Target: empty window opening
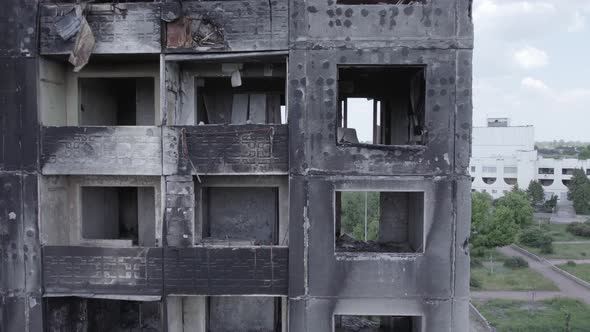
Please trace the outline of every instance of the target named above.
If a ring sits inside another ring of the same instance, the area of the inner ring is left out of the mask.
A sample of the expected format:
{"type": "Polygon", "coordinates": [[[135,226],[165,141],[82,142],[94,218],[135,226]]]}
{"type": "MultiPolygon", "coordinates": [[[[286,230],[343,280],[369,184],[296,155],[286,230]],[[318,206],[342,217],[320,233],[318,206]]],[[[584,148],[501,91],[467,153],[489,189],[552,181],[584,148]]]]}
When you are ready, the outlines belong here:
{"type": "Polygon", "coordinates": [[[573,168],[563,168],[562,171],[562,175],[573,175],[575,169],[573,168]]]}
{"type": "Polygon", "coordinates": [[[504,181],[507,185],[511,185],[512,186],[517,184],[517,178],[504,178],[504,181]]]}
{"type": "Polygon", "coordinates": [[[374,5],[378,4],[399,5],[403,5],[424,4],[428,1],[424,0],[337,0],[337,4],[352,5],[374,5]]]}
{"type": "Polygon", "coordinates": [[[356,144],[360,143],[386,145],[425,145],[425,66],[381,66],[379,67],[339,67],[338,75],[338,85],[339,95],[337,127],[337,142],[341,144],[356,144]]]}
{"type": "Polygon", "coordinates": [[[81,187],[82,205],[82,237],[86,240],[126,240],[125,245],[155,246],[155,200],[153,187],[90,187],[81,187]]]}
{"type": "Polygon", "coordinates": [[[562,180],[563,186],[564,184],[567,188],[568,187],[571,181],[572,180],[563,179],[565,180],[562,180]]]}
{"type": "Polygon", "coordinates": [[[586,171],[586,175],[590,175],[590,169],[587,169],[586,171]]]}
{"type": "Polygon", "coordinates": [[[335,332],[355,332],[359,331],[366,332],[417,332],[421,331],[421,317],[417,316],[377,316],[345,315],[334,315],[334,328],[335,332]]]}
{"type": "Polygon", "coordinates": [[[472,173],[476,172],[476,166],[471,166],[471,171],[472,173]]]}
{"type": "Polygon", "coordinates": [[[496,182],[496,178],[490,177],[483,177],[482,179],[484,183],[489,184],[487,185],[491,185],[495,183],[496,182]]]}
{"type": "Polygon", "coordinates": [[[143,77],[141,78],[79,78],[79,125],[122,126],[145,125],[155,125],[154,97],[154,79],[150,77],[143,77]]]}
{"type": "Polygon", "coordinates": [[[281,77],[253,77],[247,78],[242,76],[237,84],[234,78],[195,78],[197,119],[199,124],[276,124],[287,123],[287,114],[285,94],[285,79],[281,77]]]}
{"type": "Polygon", "coordinates": [[[554,173],[554,168],[539,168],[538,173],[544,175],[553,175],[554,173]]]}
{"type": "Polygon", "coordinates": [[[471,182],[474,182],[475,181],[475,177],[471,177],[471,182]]]}
{"type": "Polygon", "coordinates": [[[336,215],[335,236],[337,252],[381,252],[414,253],[423,252],[424,214],[424,192],[402,192],[336,191],[336,215]]]}
{"type": "Polygon", "coordinates": [[[540,179],[539,181],[542,185],[546,187],[551,186],[554,182],[554,180],[552,179],[540,179]]]}
{"type": "Polygon", "coordinates": [[[224,296],[220,297],[208,297],[208,315],[207,319],[208,323],[208,331],[223,332],[245,331],[254,332],[278,332],[282,331],[282,319],[281,299],[277,297],[232,296],[224,296]]]}
{"type": "Polygon", "coordinates": [[[225,242],[236,243],[243,242],[256,245],[265,245],[278,244],[279,211],[278,200],[278,187],[202,187],[200,193],[201,208],[198,212],[197,223],[202,225],[203,242],[225,242]]]}
{"type": "Polygon", "coordinates": [[[159,302],[149,302],[79,298],[69,297],[52,297],[44,299],[45,303],[44,308],[47,327],[47,331],[78,331],[82,332],[101,331],[117,331],[121,332],[142,331],[156,332],[161,330],[161,311],[159,302]]]}

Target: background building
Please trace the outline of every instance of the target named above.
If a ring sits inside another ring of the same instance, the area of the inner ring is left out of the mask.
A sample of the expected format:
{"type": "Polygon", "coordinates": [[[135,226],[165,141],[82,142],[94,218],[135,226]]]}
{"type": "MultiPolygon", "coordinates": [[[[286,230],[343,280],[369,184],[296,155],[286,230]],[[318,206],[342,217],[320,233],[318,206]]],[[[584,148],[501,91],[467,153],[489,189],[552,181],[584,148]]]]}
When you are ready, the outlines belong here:
{"type": "Polygon", "coordinates": [[[347,0],[166,1],[162,2],[98,1],[83,6],[71,1],[8,0],[0,14],[0,46],[0,331],[194,331],[319,332],[348,331],[361,325],[388,331],[413,332],[468,332],[470,187],[468,168],[470,154],[473,32],[470,0],[387,1],[347,0]],[[351,192],[371,192],[379,206],[375,241],[350,240],[343,225],[346,213],[342,205],[351,192]],[[370,100],[369,128],[362,128],[349,117],[356,99],[370,100]],[[358,137],[370,137],[370,142],[359,143],[358,137]],[[358,135],[361,130],[370,130],[370,135],[358,135]]]}
{"type": "Polygon", "coordinates": [[[473,127],[473,147],[470,165],[470,173],[472,177],[472,190],[490,193],[495,198],[500,197],[516,184],[522,189],[526,189],[531,180],[538,180],[543,185],[546,197],[549,198],[553,195],[557,195],[560,200],[567,200],[568,182],[571,178],[574,169],[584,169],[590,176],[589,161],[570,158],[558,159],[544,158],[538,154],[535,148],[534,126],[510,126],[510,120],[506,118],[490,118],[487,127],[473,127]]]}

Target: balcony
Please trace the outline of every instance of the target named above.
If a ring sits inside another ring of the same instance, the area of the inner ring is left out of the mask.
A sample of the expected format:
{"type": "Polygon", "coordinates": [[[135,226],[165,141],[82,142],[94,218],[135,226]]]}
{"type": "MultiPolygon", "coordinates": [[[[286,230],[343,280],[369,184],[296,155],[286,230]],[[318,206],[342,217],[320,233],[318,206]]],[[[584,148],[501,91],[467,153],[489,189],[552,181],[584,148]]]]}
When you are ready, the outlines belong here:
{"type": "Polygon", "coordinates": [[[46,296],[57,296],[65,294],[90,297],[95,295],[158,296],[165,294],[202,295],[287,295],[288,285],[288,248],[282,246],[218,248],[197,247],[191,248],[158,248],[152,247],[114,248],[68,246],[44,246],[43,251],[43,285],[46,296]]]}
{"type": "Polygon", "coordinates": [[[288,126],[276,124],[247,124],[243,125],[207,125],[166,128],[164,136],[164,174],[232,175],[237,174],[258,174],[273,175],[288,174],[288,126]]]}
{"type": "Polygon", "coordinates": [[[153,126],[93,126],[65,127],[42,127],[41,131],[42,141],[42,154],[41,159],[42,171],[44,175],[162,175],[161,158],[161,128],[153,126]]]}

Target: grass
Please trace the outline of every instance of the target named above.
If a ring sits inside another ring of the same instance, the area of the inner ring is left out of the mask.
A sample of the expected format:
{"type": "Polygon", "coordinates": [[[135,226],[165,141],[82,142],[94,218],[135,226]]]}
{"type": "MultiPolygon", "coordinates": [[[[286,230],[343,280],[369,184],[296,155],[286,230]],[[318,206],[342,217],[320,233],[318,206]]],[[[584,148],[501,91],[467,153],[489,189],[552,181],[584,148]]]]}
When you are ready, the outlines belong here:
{"type": "Polygon", "coordinates": [[[472,290],[477,291],[557,291],[558,289],[551,281],[540,274],[528,268],[512,269],[504,267],[503,262],[485,262],[483,267],[474,268],[470,271],[472,276],[481,282],[481,287],[472,290]]]}
{"type": "MultiPolygon", "coordinates": [[[[566,231],[567,225],[561,224],[546,224],[542,227],[547,229],[547,234],[551,236],[554,241],[590,241],[590,238],[576,236],[566,231]]],[[[530,226],[533,227],[539,227],[537,226],[530,226]]]]}
{"type": "Polygon", "coordinates": [[[590,259],[590,243],[585,243],[583,244],[553,244],[554,252],[553,254],[541,254],[539,249],[524,246],[529,251],[548,259],[590,259]]]}
{"type": "Polygon", "coordinates": [[[478,309],[499,332],[559,332],[563,331],[580,332],[590,332],[590,307],[577,300],[562,298],[561,298],[532,303],[527,301],[497,300],[492,300],[485,302],[474,301],[474,304],[478,309]],[[566,330],[566,318],[568,314],[570,315],[569,330],[566,330]]]}
{"type": "Polygon", "coordinates": [[[552,282],[530,268],[512,269],[504,267],[503,262],[507,257],[497,251],[492,249],[487,251],[483,258],[479,258],[483,263],[483,267],[471,268],[471,277],[480,281],[481,286],[477,288],[471,288],[476,291],[538,291],[543,290],[552,291],[558,289],[552,282]]]}
{"type": "Polygon", "coordinates": [[[565,264],[561,264],[563,265],[558,265],[558,267],[570,273],[579,278],[588,282],[590,282],[590,264],[578,264],[574,266],[572,266],[565,264]]]}

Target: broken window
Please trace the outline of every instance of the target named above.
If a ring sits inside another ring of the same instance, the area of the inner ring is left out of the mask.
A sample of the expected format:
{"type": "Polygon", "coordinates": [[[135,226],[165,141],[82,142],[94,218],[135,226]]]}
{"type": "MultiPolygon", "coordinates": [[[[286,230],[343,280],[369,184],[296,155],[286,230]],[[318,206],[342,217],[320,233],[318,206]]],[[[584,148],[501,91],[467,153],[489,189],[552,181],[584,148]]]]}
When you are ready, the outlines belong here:
{"type": "Polygon", "coordinates": [[[282,318],[281,299],[277,297],[234,296],[216,296],[208,298],[208,331],[223,332],[245,331],[266,332],[278,332],[282,331],[282,318]]]}
{"type": "Polygon", "coordinates": [[[70,297],[49,297],[44,300],[45,317],[48,331],[115,331],[124,332],[139,331],[156,332],[161,330],[161,311],[159,302],[148,302],[100,299],[89,299],[70,297]]]}
{"type": "Polygon", "coordinates": [[[428,0],[337,0],[337,4],[354,5],[370,5],[377,4],[398,5],[404,5],[421,4],[425,4],[428,0]]]}
{"type": "Polygon", "coordinates": [[[269,245],[278,243],[279,212],[278,203],[278,187],[202,187],[199,193],[201,204],[196,205],[201,207],[197,217],[197,224],[202,226],[202,236],[204,241],[237,243],[242,242],[257,245],[269,245]]]}
{"type": "Polygon", "coordinates": [[[553,175],[554,173],[554,168],[539,168],[538,170],[538,174],[547,175],[553,175]]]}
{"type": "Polygon", "coordinates": [[[353,315],[334,315],[334,328],[335,332],[355,332],[359,331],[368,332],[417,332],[421,331],[421,317],[417,316],[385,316],[353,315]]]}
{"type": "Polygon", "coordinates": [[[151,125],[155,124],[154,78],[150,77],[130,78],[121,78],[117,77],[109,78],[88,78],[78,78],[79,87],[79,125],[116,126],[151,125]]]}
{"type": "Polygon", "coordinates": [[[153,187],[102,187],[86,186],[81,188],[82,208],[82,239],[87,240],[120,240],[119,244],[126,246],[136,245],[143,246],[155,246],[155,200],[153,187]]]}
{"type": "Polygon", "coordinates": [[[412,253],[423,252],[424,216],[424,192],[383,192],[361,191],[336,191],[336,212],[335,239],[337,252],[383,252],[412,253]]]}
{"type": "Polygon", "coordinates": [[[267,66],[259,70],[259,76],[255,76],[257,67],[250,66],[242,71],[238,65],[228,77],[195,77],[197,123],[202,124],[283,124],[287,122],[285,90],[285,77],[263,77],[265,70],[272,74],[273,68],[267,66]]]}
{"type": "Polygon", "coordinates": [[[425,66],[364,66],[356,67],[340,66],[338,70],[338,84],[339,96],[337,126],[337,142],[341,144],[356,144],[360,143],[386,145],[425,145],[425,72],[425,66]]]}

